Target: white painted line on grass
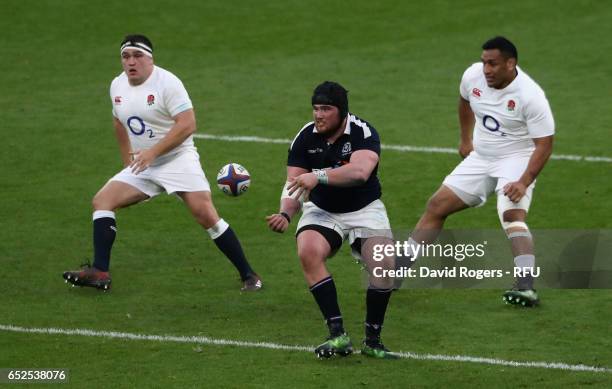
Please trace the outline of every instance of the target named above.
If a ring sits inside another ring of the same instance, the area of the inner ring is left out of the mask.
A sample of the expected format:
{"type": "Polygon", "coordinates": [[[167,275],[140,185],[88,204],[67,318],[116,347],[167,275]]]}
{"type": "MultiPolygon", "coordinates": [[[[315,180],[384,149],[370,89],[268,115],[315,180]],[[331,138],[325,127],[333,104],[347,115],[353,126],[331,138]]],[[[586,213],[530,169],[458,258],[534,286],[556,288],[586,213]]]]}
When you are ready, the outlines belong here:
{"type": "MultiPolygon", "coordinates": [[[[100,331],[85,329],[39,328],[29,328],[11,325],[0,325],[0,330],[10,332],[94,337],[148,341],[183,343],[201,344],[223,346],[229,346],[249,348],[259,348],[292,351],[313,352],[315,346],[286,345],[267,342],[256,342],[209,338],[204,336],[187,336],[151,335],[109,331],[100,331]]],[[[421,354],[406,352],[396,352],[400,357],[409,359],[441,361],[498,365],[512,367],[538,368],[601,373],[612,373],[612,369],[604,367],[599,367],[584,365],[575,365],[557,362],[525,361],[514,361],[498,359],[457,355],[421,354]]]]}
{"type": "MultiPolygon", "coordinates": [[[[229,136],[197,133],[193,135],[195,138],[202,139],[237,142],[271,143],[272,144],[283,144],[289,146],[293,140],[289,139],[275,138],[268,138],[256,136],[229,136]]],[[[391,145],[381,144],[382,149],[391,150],[402,152],[440,153],[447,154],[458,154],[458,150],[453,148],[435,147],[426,147],[406,145],[391,145]]],[[[592,162],[612,162],[612,157],[594,156],[569,155],[557,154],[553,154],[550,159],[559,160],[579,161],[592,162]]]]}

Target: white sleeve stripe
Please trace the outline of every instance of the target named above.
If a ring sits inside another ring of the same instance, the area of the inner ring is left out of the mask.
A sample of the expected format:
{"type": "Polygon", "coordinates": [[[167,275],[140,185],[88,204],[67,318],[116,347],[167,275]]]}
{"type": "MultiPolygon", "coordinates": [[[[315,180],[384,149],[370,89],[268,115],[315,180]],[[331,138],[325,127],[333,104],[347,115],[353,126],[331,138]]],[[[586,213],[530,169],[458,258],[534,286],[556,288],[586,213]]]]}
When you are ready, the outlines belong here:
{"type": "Polygon", "coordinates": [[[533,134],[529,137],[532,139],[542,138],[551,136],[555,135],[555,131],[554,128],[546,132],[544,131],[536,135],[533,135],[533,134]]]}
{"type": "Polygon", "coordinates": [[[314,121],[310,121],[312,122],[309,122],[302,127],[298,133],[294,138],[292,142],[291,141],[290,149],[292,149],[295,142],[301,133],[308,127],[314,123],[314,121]]]}
{"type": "Polygon", "coordinates": [[[356,124],[363,129],[364,139],[366,139],[372,135],[371,131],[367,124],[358,119],[353,115],[350,115],[350,121],[356,124]]]}
{"type": "Polygon", "coordinates": [[[182,104],[170,111],[171,116],[173,116],[173,117],[183,112],[193,108],[192,104],[190,101],[182,104]]]}

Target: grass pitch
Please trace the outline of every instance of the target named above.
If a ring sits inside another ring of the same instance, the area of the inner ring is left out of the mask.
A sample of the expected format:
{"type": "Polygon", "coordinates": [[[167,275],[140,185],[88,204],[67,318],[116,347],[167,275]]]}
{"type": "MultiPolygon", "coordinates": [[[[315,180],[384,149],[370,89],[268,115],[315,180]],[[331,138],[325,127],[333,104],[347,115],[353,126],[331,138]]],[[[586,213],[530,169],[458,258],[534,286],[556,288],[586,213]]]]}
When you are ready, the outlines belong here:
{"type": "MultiPolygon", "coordinates": [[[[520,64],[547,92],[557,123],[555,153],[610,157],[611,41],[612,6],[604,1],[466,2],[270,1],[263,3],[232,1],[183,2],[174,6],[158,0],[129,5],[123,2],[37,1],[5,1],[0,19],[0,68],[3,135],[0,256],[2,269],[0,324],[33,327],[77,328],[176,336],[202,335],[215,338],[307,345],[319,344],[326,332],[319,312],[303,281],[292,236],[268,233],[263,218],[276,210],[285,172],[286,145],[197,140],[205,171],[212,180],[218,168],[231,160],[247,166],[254,180],[248,194],[234,199],[213,191],[218,211],[235,228],[253,265],[265,281],[262,293],[240,295],[237,274],[179,201],[166,195],[118,213],[119,232],[112,258],[113,291],[105,294],[92,290],[66,288],[60,274],[91,255],[91,196],[121,166],[111,123],[108,86],[120,69],[118,47],[123,34],[141,32],[149,35],[155,46],[155,62],[181,77],[196,107],[200,133],[291,138],[310,117],[309,97],[313,87],[325,78],[339,81],[350,90],[350,110],[370,122],[379,130],[383,143],[454,147],[459,142],[456,108],[460,75],[480,55],[480,44],[493,35],[504,34],[517,44],[520,64]]],[[[407,387],[412,386],[611,387],[612,374],[423,360],[371,361],[357,355],[342,360],[318,361],[310,353],[246,348],[12,333],[0,332],[0,368],[62,367],[71,369],[71,384],[80,387],[407,387]]],[[[392,297],[382,340],[392,349],[424,354],[467,355],[509,360],[559,362],[612,368],[612,295],[609,290],[543,290],[539,309],[521,310],[501,305],[500,290],[402,290],[392,297]]],[[[550,161],[539,180],[529,221],[531,228],[610,229],[611,163],[550,161]]],[[[460,159],[451,155],[384,151],[380,169],[385,201],[394,229],[412,229],[430,195],[460,159]]],[[[365,306],[359,271],[345,247],[329,264],[338,287],[341,307],[355,344],[361,340],[365,306]]],[[[498,228],[494,204],[450,217],[448,228],[498,228]]]]}

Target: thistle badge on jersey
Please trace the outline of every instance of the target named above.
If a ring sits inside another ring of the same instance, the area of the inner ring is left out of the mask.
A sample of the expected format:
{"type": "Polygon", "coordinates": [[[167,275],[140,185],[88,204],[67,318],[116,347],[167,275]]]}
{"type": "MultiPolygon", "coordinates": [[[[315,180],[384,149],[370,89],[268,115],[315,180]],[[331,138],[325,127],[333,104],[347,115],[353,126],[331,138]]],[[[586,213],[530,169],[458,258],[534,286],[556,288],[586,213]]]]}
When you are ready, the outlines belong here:
{"type": "Polygon", "coordinates": [[[155,98],[153,94],[149,94],[151,95],[148,95],[147,100],[147,104],[150,106],[154,104],[155,102],[155,98]]]}
{"type": "Polygon", "coordinates": [[[514,100],[509,100],[507,104],[507,110],[511,112],[513,112],[515,110],[516,104],[514,100]]]}
{"type": "Polygon", "coordinates": [[[351,147],[351,143],[350,142],[346,142],[343,146],[342,149],[342,153],[343,155],[350,154],[352,149],[351,147]]]}

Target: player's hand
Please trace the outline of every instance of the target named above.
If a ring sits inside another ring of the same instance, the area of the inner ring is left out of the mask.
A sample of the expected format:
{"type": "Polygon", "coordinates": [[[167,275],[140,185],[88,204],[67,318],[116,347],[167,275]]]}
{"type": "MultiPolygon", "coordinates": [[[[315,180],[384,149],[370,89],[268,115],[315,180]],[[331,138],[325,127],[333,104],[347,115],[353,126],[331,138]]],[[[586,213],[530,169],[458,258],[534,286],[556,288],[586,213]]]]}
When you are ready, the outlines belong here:
{"type": "Polygon", "coordinates": [[[129,154],[132,156],[132,160],[129,166],[131,167],[132,172],[136,175],[145,170],[149,167],[156,157],[154,153],[150,150],[138,150],[129,154]]]}
{"type": "Polygon", "coordinates": [[[459,153],[462,158],[466,158],[473,150],[473,144],[470,140],[470,142],[461,142],[459,148],[459,153]]]}
{"type": "Polygon", "coordinates": [[[266,219],[268,226],[272,231],[280,233],[284,233],[287,229],[289,225],[289,221],[285,217],[278,213],[266,217],[266,219]]]}
{"type": "Polygon", "coordinates": [[[287,188],[289,195],[296,199],[306,192],[310,192],[318,184],[318,180],[314,173],[310,172],[309,173],[305,173],[298,176],[293,179],[289,179],[290,183],[287,188]]]}
{"type": "Polygon", "coordinates": [[[509,199],[515,203],[519,202],[526,192],[527,188],[524,184],[519,181],[515,181],[517,182],[512,182],[507,184],[503,187],[504,195],[506,195],[509,199]]]}

